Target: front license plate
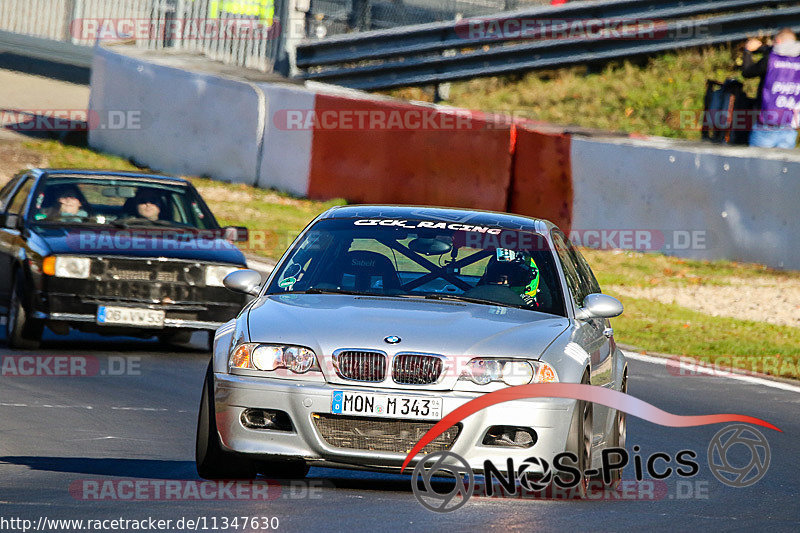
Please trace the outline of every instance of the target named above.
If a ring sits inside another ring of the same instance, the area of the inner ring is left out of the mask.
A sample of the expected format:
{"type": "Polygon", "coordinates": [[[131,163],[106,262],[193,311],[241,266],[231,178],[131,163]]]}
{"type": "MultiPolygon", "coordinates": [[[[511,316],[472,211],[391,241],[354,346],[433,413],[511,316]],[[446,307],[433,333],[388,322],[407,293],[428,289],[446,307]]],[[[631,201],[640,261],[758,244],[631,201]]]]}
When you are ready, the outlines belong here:
{"type": "Polygon", "coordinates": [[[163,328],[165,316],[165,312],[161,310],[156,310],[136,308],[103,306],[98,306],[97,317],[97,323],[103,325],[120,325],[135,326],[149,328],[163,328]]]}
{"type": "Polygon", "coordinates": [[[369,416],[376,417],[438,420],[442,418],[442,398],[413,397],[348,391],[333,391],[331,411],[333,414],[369,416]]]}

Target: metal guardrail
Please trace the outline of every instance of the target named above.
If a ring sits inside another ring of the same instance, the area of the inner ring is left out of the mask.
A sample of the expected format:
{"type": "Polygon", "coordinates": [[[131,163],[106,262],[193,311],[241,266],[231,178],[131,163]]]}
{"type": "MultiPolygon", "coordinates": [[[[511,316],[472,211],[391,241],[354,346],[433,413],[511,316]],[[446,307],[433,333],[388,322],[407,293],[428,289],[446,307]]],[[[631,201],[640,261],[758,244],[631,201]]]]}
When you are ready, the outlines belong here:
{"type": "Polygon", "coordinates": [[[67,42],[20,34],[0,30],[0,52],[9,52],[15,54],[43,60],[86,68],[91,68],[93,52],[91,47],[78,45],[67,42]]]}
{"type": "Polygon", "coordinates": [[[586,36],[563,39],[528,39],[524,36],[496,34],[477,38],[464,38],[470,21],[429,24],[336,37],[317,42],[299,44],[297,48],[297,66],[305,70],[300,77],[366,90],[429,84],[621,58],[683,48],[737,41],[754,34],[787,26],[800,30],[800,7],[778,7],[776,0],[706,0],[702,1],[656,0],[612,0],[600,2],[573,2],[563,6],[524,10],[476,19],[485,25],[494,22],[500,27],[508,20],[593,20],[658,21],[658,33],[662,38],[654,38],[648,31],[622,39],[613,35],[586,36]]]}

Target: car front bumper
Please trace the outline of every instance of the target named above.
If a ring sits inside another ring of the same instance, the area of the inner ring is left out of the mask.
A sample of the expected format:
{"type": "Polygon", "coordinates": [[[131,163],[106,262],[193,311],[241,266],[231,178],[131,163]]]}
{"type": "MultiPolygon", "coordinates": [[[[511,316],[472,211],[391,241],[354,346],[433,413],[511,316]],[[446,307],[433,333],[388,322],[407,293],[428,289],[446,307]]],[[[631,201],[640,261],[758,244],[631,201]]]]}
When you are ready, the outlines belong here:
{"type": "MultiPolygon", "coordinates": [[[[402,391],[368,387],[351,387],[312,382],[250,377],[218,373],[214,375],[216,420],[221,443],[225,449],[236,452],[274,458],[302,458],[310,464],[351,468],[364,468],[380,470],[399,470],[406,457],[406,453],[361,450],[334,447],[325,440],[312,419],[314,414],[330,414],[333,390],[347,390],[419,397],[442,397],[444,416],[481,394],[452,391],[402,391]],[[246,428],[241,421],[242,414],[247,408],[280,410],[287,413],[292,421],[293,431],[281,431],[246,428]]],[[[482,410],[462,421],[463,426],[450,451],[462,456],[474,471],[482,471],[486,459],[490,460],[497,466],[504,466],[510,457],[518,464],[531,456],[543,458],[551,464],[554,456],[565,451],[575,405],[575,400],[534,398],[501,403],[482,410]],[[482,444],[487,429],[498,424],[534,429],[538,437],[534,446],[525,448],[486,446],[482,444]]]]}

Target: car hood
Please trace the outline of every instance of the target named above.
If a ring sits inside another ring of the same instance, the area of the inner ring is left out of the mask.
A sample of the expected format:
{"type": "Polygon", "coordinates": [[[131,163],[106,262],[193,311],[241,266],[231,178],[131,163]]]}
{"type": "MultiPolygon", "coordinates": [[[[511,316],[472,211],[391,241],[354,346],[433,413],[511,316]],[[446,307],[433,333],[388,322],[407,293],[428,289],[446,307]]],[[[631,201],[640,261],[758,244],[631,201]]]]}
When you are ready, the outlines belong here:
{"type": "Polygon", "coordinates": [[[233,244],[223,239],[200,238],[190,232],[166,231],[138,231],[138,229],[125,230],[113,228],[85,227],[46,227],[40,226],[32,229],[41,239],[51,254],[91,255],[138,257],[166,257],[185,260],[207,261],[245,265],[245,258],[241,251],[233,244]]]}
{"type": "Polygon", "coordinates": [[[568,319],[521,309],[461,302],[339,295],[282,294],[263,297],[257,300],[249,310],[248,324],[251,341],[302,345],[313,349],[324,358],[326,375],[330,381],[338,381],[331,369],[332,352],[339,349],[375,349],[383,351],[390,357],[399,352],[419,352],[441,354],[462,366],[474,356],[521,356],[538,359],[544,351],[568,326],[568,319]],[[396,344],[389,344],[384,339],[394,335],[402,339],[396,344]]]}

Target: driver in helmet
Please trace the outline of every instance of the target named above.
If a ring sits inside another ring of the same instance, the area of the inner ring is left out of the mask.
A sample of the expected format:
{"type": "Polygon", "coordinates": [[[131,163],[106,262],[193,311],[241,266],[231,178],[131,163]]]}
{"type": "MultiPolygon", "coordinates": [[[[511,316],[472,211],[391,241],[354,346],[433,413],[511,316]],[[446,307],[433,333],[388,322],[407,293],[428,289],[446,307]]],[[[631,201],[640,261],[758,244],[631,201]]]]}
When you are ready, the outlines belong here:
{"type": "Polygon", "coordinates": [[[490,259],[483,277],[481,283],[488,285],[499,285],[507,287],[520,296],[527,306],[538,306],[537,295],[539,291],[539,269],[529,253],[506,249],[498,248],[495,255],[490,259]]]}

